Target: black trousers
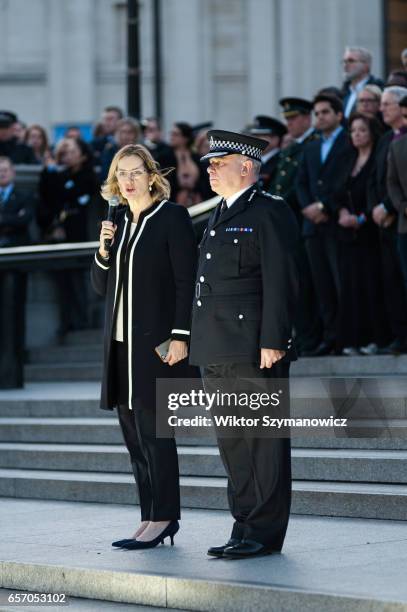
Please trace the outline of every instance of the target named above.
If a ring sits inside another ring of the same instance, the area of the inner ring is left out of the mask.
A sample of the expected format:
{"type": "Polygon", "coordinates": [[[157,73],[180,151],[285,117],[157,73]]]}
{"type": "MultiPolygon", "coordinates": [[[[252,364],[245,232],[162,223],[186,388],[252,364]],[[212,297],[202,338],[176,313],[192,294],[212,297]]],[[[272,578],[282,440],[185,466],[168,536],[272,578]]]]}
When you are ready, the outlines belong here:
{"type": "Polygon", "coordinates": [[[386,229],[381,229],[380,234],[380,244],[383,275],[383,280],[386,312],[393,337],[399,339],[403,342],[407,340],[407,301],[399,253],[397,246],[397,235],[393,227],[386,229]]]}
{"type": "Polygon", "coordinates": [[[12,270],[0,272],[0,389],[20,388],[24,387],[24,374],[25,320],[27,278],[26,273],[12,270]]]}
{"type": "MultiPolygon", "coordinates": [[[[254,437],[253,431],[246,428],[239,428],[235,437],[226,437],[214,421],[215,429],[221,458],[228,476],[228,499],[230,511],[235,520],[232,530],[231,537],[240,539],[245,538],[257,541],[278,551],[282,548],[288,523],[291,501],[291,461],[290,438],[262,437],[254,437]]],[[[232,381],[237,380],[235,387],[248,389],[251,384],[243,379],[288,379],[290,364],[278,362],[270,369],[260,370],[258,364],[249,363],[209,365],[201,369],[206,393],[215,393],[222,385],[222,379],[228,386],[228,390],[234,386],[232,381]]],[[[211,409],[212,415],[223,412],[215,406],[211,409]]],[[[239,404],[233,407],[237,415],[241,414],[239,404]]],[[[289,398],[286,396],[286,405],[289,409],[289,398]]]]}
{"type": "Polygon", "coordinates": [[[175,439],[156,438],[156,417],[155,406],[144,406],[141,401],[136,403],[136,408],[130,410],[125,402],[127,397],[126,386],[127,359],[125,343],[114,342],[115,348],[119,397],[120,402],[117,408],[117,413],[125,444],[129,452],[133,472],[137,485],[142,521],[158,521],[175,520],[180,518],[180,496],[178,459],[175,439]]]}
{"type": "Polygon", "coordinates": [[[337,249],[337,242],[334,227],[327,227],[322,230],[318,229],[316,234],[306,238],[305,246],[309,259],[312,277],[317,297],[318,304],[323,324],[323,338],[326,343],[335,343],[337,331],[338,304],[340,288],[337,249]]]}

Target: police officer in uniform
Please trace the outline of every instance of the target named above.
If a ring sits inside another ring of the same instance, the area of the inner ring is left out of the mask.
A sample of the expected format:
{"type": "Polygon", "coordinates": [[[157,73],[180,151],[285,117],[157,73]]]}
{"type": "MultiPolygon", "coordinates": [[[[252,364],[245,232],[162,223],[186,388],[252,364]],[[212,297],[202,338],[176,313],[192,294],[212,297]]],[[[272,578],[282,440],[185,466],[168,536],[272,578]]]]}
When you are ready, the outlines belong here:
{"type": "MultiPolygon", "coordinates": [[[[224,380],[235,389],[239,389],[254,379],[267,386],[274,379],[288,379],[290,361],[297,359],[291,335],[298,290],[298,277],[295,257],[299,232],[293,213],[283,199],[266,193],[257,184],[265,142],[252,136],[220,130],[208,131],[210,151],[202,160],[209,160],[208,170],[212,189],[222,197],[209,222],[200,245],[200,254],[191,330],[190,363],[201,367],[206,392],[215,391],[224,380]]],[[[281,550],[288,522],[291,493],[290,438],[252,436],[245,428],[235,427],[232,438],[224,434],[213,419],[220,452],[228,477],[228,500],[234,522],[229,542],[210,548],[208,554],[218,557],[245,558],[281,550]]],[[[236,402],[230,410],[240,415],[236,402]]],[[[211,413],[221,412],[222,407],[214,406],[211,413]]],[[[284,405],[289,405],[287,392],[284,405]]]]}
{"type": "Polygon", "coordinates": [[[276,172],[281,152],[281,144],[283,137],[287,132],[287,128],[282,122],[275,118],[263,115],[259,115],[255,117],[254,123],[249,126],[247,130],[248,133],[265,141],[266,145],[262,153],[260,175],[258,180],[259,186],[266,190],[268,190],[276,172]]]}
{"type": "MultiPolygon", "coordinates": [[[[279,101],[288,131],[293,141],[287,148],[280,152],[276,172],[269,188],[270,193],[281,196],[291,207],[295,214],[300,227],[302,228],[304,218],[296,196],[296,179],[304,148],[307,143],[319,138],[318,134],[312,124],[312,102],[302,98],[292,97],[286,97],[279,101]]],[[[300,240],[298,260],[300,271],[300,299],[294,325],[296,333],[296,347],[299,354],[314,350],[319,344],[321,339],[322,327],[308,259],[305,249],[304,241],[300,240]]]]}

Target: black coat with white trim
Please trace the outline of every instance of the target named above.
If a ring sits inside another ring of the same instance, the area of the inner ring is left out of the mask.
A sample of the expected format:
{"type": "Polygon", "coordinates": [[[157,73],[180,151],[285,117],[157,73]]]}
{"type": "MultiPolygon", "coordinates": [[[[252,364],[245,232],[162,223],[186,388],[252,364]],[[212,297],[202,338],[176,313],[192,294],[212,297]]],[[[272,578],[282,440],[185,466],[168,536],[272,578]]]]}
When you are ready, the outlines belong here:
{"type": "Polygon", "coordinates": [[[186,359],[173,366],[162,363],[153,349],[169,338],[189,341],[191,312],[194,288],[197,253],[195,236],[187,209],[164,200],[155,204],[141,213],[133,237],[129,240],[132,213],[127,207],[119,211],[116,217],[117,229],[109,261],[104,260],[97,251],[91,269],[92,285],[98,294],[106,297],[106,312],[104,336],[104,358],[101,400],[101,409],[112,409],[117,403],[117,393],[115,389],[114,365],[112,361],[112,337],[117,314],[120,287],[123,287],[124,321],[124,340],[128,345],[129,403],[133,408],[138,397],[144,405],[155,409],[155,384],[157,378],[188,377],[199,375],[197,370],[189,366],[186,359]]]}
{"type": "Polygon", "coordinates": [[[242,194],[218,219],[216,210],[212,215],[200,245],[200,254],[192,321],[190,353],[190,363],[201,366],[224,363],[259,362],[261,348],[284,350],[286,354],[283,360],[290,361],[297,359],[292,337],[292,328],[298,293],[298,278],[296,256],[299,236],[298,225],[290,208],[282,198],[265,193],[255,185],[242,194]]]}

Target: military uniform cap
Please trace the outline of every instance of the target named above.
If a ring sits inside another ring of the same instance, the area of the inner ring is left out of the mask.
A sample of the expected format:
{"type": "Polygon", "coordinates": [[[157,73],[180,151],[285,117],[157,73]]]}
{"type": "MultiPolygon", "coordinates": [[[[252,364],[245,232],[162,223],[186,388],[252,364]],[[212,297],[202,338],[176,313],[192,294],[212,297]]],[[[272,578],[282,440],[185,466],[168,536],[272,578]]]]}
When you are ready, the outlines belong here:
{"type": "Polygon", "coordinates": [[[294,97],[287,97],[280,99],[279,103],[283,109],[283,114],[285,118],[293,117],[299,114],[308,114],[312,113],[313,103],[305,99],[294,97]]]}
{"type": "Polygon", "coordinates": [[[210,130],[207,134],[210,148],[209,152],[200,159],[203,161],[215,157],[221,157],[233,154],[241,154],[255,160],[261,161],[262,152],[267,147],[267,142],[249,135],[222,130],[210,130]]]}
{"type": "Polygon", "coordinates": [[[16,114],[9,111],[5,111],[1,110],[0,113],[0,127],[6,128],[17,122],[18,119],[16,114]]]}
{"type": "Polygon", "coordinates": [[[247,130],[250,134],[257,135],[272,135],[283,136],[287,131],[286,126],[279,120],[269,116],[261,115],[257,115],[253,123],[249,126],[247,130]]]}

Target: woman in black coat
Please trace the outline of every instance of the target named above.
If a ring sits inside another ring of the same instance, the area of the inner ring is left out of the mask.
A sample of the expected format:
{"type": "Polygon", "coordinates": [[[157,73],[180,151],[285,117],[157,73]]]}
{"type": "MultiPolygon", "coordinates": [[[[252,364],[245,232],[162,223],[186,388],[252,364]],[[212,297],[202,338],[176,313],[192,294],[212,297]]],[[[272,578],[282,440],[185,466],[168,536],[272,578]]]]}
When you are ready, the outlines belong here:
{"type": "Polygon", "coordinates": [[[159,171],[149,151],[143,145],[127,145],[117,152],[112,162],[107,179],[102,189],[102,196],[107,199],[116,194],[123,205],[117,211],[115,224],[103,221],[100,239],[100,247],[95,256],[91,272],[92,283],[98,294],[106,296],[106,316],[101,408],[110,409],[117,406],[118,416],[125,442],[130,454],[133,471],[138,487],[141,510],[141,524],[130,539],[115,541],[112,545],[135,549],[155,546],[167,536],[173,537],[177,530],[180,513],[179,477],[176,445],[174,438],[156,438],[155,431],[156,408],[155,383],[158,378],[184,378],[198,375],[197,371],[189,366],[186,359],[189,335],[196,266],[196,241],[189,215],[183,207],[169,202],[169,183],[159,171]],[[161,361],[154,348],[171,338],[166,358],[161,361]],[[114,239],[109,254],[105,248],[104,239],[114,239]]]}
{"type": "Polygon", "coordinates": [[[365,354],[375,354],[379,346],[387,340],[384,315],[383,294],[380,271],[380,256],[378,228],[372,220],[367,201],[367,187],[374,160],[374,148],[380,133],[380,125],[377,120],[355,112],[349,119],[349,132],[355,152],[350,156],[341,181],[342,186],[335,196],[338,213],[338,254],[341,292],[339,300],[338,337],[339,348],[344,355],[365,354]]]}
{"type": "MultiPolygon", "coordinates": [[[[81,242],[89,240],[89,219],[93,199],[98,189],[98,181],[92,165],[92,153],[85,141],[72,138],[65,138],[57,145],[56,156],[56,164],[49,163],[43,170],[40,176],[39,186],[40,204],[38,212],[38,222],[43,232],[44,241],[53,243],[74,242],[81,242]]],[[[52,273],[56,285],[60,317],[60,326],[58,332],[61,341],[68,331],[83,329],[88,326],[87,305],[88,284],[86,281],[84,269],[73,268],[52,273]]]]}

